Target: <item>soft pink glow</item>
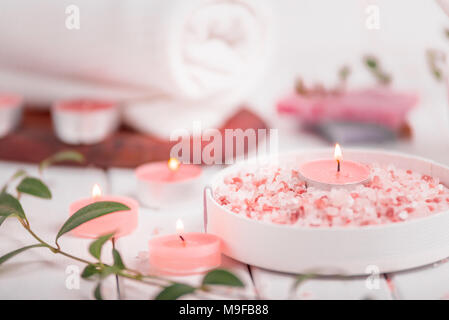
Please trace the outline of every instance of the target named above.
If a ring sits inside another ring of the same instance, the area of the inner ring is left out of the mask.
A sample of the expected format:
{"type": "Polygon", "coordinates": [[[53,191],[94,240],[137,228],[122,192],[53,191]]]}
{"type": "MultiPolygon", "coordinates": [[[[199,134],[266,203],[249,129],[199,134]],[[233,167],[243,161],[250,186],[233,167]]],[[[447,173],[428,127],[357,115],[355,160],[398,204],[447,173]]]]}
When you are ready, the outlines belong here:
{"type": "Polygon", "coordinates": [[[138,209],[139,207],[137,202],[131,198],[118,196],[100,196],[79,200],[71,204],[69,211],[70,215],[72,215],[81,208],[98,201],[112,201],[121,203],[126,205],[132,210],[126,211],[122,211],[113,213],[97,218],[85,223],[74,229],[71,233],[76,236],[87,238],[93,238],[110,233],[115,233],[115,238],[123,237],[133,232],[137,228],[138,222],[138,209]]]}
{"type": "Polygon", "coordinates": [[[149,241],[149,258],[151,266],[160,272],[171,274],[192,274],[206,271],[218,267],[221,263],[221,242],[219,238],[213,235],[201,233],[183,233],[182,235],[185,241],[182,241],[178,235],[172,235],[157,237],[149,241]]]}
{"type": "Polygon", "coordinates": [[[138,179],[150,181],[155,182],[159,182],[170,183],[181,182],[191,180],[197,178],[201,175],[202,171],[201,167],[194,165],[187,164],[181,165],[174,171],[170,169],[166,161],[157,162],[146,164],[141,166],[136,169],[136,174],[138,179]]]}
{"type": "Polygon", "coordinates": [[[331,159],[327,160],[317,160],[304,163],[299,167],[300,173],[306,178],[310,180],[322,183],[339,185],[359,183],[369,178],[370,173],[369,168],[362,164],[355,162],[346,160],[340,162],[341,169],[338,173],[336,169],[337,168],[336,161],[331,159]]]}

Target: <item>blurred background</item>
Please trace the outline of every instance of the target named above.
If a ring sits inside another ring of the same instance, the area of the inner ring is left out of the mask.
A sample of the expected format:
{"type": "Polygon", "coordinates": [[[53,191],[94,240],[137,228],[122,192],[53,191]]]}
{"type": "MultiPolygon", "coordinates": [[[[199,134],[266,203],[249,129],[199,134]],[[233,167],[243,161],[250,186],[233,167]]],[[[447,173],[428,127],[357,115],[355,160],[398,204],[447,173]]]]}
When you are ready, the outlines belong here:
{"type": "MultiPolygon", "coordinates": [[[[0,5],[0,92],[22,96],[28,109],[46,110],[62,99],[104,99],[118,101],[122,110],[121,118],[128,131],[125,139],[120,133],[92,146],[101,157],[111,153],[110,144],[118,139],[126,144],[137,136],[152,137],[151,143],[143,138],[137,148],[140,152],[156,140],[167,140],[173,130],[181,128],[191,130],[193,121],[201,121],[204,127],[278,128],[280,150],[327,146],[344,137],[351,137],[343,146],[366,146],[406,152],[428,157],[449,165],[449,118],[444,55],[449,49],[449,38],[444,31],[449,25],[445,1],[367,0],[352,0],[340,1],[322,0],[236,1],[181,0],[121,1],[48,1],[4,0],[0,5]],[[434,59],[441,73],[438,82],[429,64],[428,50],[435,52],[434,59]],[[387,86],[379,82],[379,74],[388,76],[391,81],[387,86]],[[350,70],[343,86],[341,70],[350,70]],[[400,119],[393,127],[388,122],[391,118],[400,119]],[[298,89],[298,78],[306,90],[298,89]],[[310,111],[314,119],[303,115],[310,111]],[[101,143],[109,143],[109,148],[102,147],[101,143]]],[[[54,139],[48,130],[41,135],[23,131],[23,126],[31,129],[36,118],[25,114],[18,128],[0,140],[0,157],[10,160],[31,160],[8,156],[32,144],[37,144],[49,152],[62,139],[54,139]],[[27,137],[28,144],[19,144],[27,137]]],[[[131,166],[160,157],[148,156],[124,165],[131,166]]],[[[168,147],[149,151],[166,155],[168,147]]]]}

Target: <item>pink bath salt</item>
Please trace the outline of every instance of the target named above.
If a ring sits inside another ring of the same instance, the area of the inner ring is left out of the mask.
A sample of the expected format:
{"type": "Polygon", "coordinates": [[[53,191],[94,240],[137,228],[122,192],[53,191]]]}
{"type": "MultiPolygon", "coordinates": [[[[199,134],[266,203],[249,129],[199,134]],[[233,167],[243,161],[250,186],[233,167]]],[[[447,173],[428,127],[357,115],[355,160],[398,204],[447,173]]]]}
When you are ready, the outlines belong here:
{"type": "Polygon", "coordinates": [[[214,196],[218,203],[236,214],[241,214],[248,218],[277,224],[310,227],[362,226],[404,222],[444,211],[449,210],[449,189],[434,178],[414,172],[408,169],[400,169],[390,165],[386,167],[373,164],[369,166],[371,180],[366,185],[358,185],[355,189],[335,188],[324,190],[312,187],[307,188],[304,182],[297,173],[297,166],[288,167],[263,167],[231,173],[223,179],[223,183],[218,185],[214,192],[214,196]]]}

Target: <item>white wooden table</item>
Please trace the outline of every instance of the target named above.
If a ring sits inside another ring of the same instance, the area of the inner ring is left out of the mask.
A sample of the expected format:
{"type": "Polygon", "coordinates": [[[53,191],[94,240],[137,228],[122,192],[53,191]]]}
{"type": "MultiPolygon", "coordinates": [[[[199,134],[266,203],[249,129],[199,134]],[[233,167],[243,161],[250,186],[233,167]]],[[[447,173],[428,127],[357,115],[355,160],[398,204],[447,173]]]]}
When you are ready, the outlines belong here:
{"type": "MultiPolygon", "coordinates": [[[[344,278],[340,277],[317,277],[306,281],[293,293],[291,289],[297,275],[279,273],[250,266],[224,257],[222,266],[235,271],[246,285],[244,293],[247,297],[268,299],[449,299],[449,264],[445,261],[413,270],[382,275],[373,282],[367,277],[344,278]]],[[[0,299],[91,299],[95,283],[83,280],[77,283],[77,273],[82,272],[83,266],[64,257],[53,254],[41,247],[23,253],[0,267],[0,299]]],[[[94,183],[98,183],[106,193],[136,197],[136,185],[132,170],[114,169],[109,170],[54,167],[47,170],[44,178],[54,194],[51,201],[24,196],[23,205],[32,226],[46,240],[51,241],[68,216],[68,206],[74,200],[89,196],[94,183]]],[[[446,93],[442,87],[429,85],[423,92],[421,105],[411,116],[410,121],[415,133],[414,138],[410,141],[382,145],[377,147],[423,156],[449,165],[449,119],[446,93]]],[[[127,265],[145,271],[148,266],[146,255],[148,240],[157,235],[175,232],[175,220],[182,218],[186,231],[202,231],[203,214],[201,194],[191,205],[176,209],[160,210],[141,208],[138,229],[130,236],[120,239],[117,244],[127,265]]],[[[279,129],[279,152],[326,145],[316,137],[296,134],[296,125],[289,126],[283,121],[267,114],[267,119],[273,119],[271,126],[279,129]]],[[[14,219],[7,219],[0,228],[0,255],[26,245],[33,244],[33,240],[14,219]]],[[[158,290],[125,279],[120,285],[122,299],[152,299],[158,290]]],[[[88,258],[88,246],[91,241],[66,235],[61,238],[61,247],[78,256],[88,258]]],[[[31,174],[37,174],[36,166],[0,162],[0,186],[19,168],[24,168],[31,174]]],[[[103,297],[110,299],[117,299],[116,282],[111,276],[103,286],[103,297]]],[[[254,100],[267,110],[273,110],[273,99],[259,97],[254,100]]],[[[201,276],[182,277],[185,283],[197,284],[201,276]]],[[[206,168],[204,178],[205,183],[219,168],[206,168]]],[[[110,253],[110,247],[103,250],[110,253]]]]}
{"type": "MultiPolygon", "coordinates": [[[[224,257],[223,266],[235,272],[246,285],[243,294],[249,298],[276,299],[437,299],[449,297],[449,263],[442,262],[414,270],[379,276],[372,281],[368,277],[318,277],[307,280],[296,290],[291,290],[297,275],[279,273],[247,265],[224,257]]],[[[55,255],[42,247],[25,252],[0,267],[0,299],[91,299],[95,283],[83,280],[78,281],[78,274],[83,270],[83,265],[61,256],[55,255]]],[[[109,194],[120,194],[135,197],[135,182],[132,170],[114,169],[107,170],[55,167],[48,170],[44,177],[53,192],[53,200],[49,201],[23,196],[23,205],[32,226],[45,240],[52,241],[59,228],[66,219],[68,214],[67,209],[70,202],[81,197],[89,196],[92,185],[98,182],[109,194]]],[[[141,209],[139,227],[132,235],[120,239],[117,244],[127,265],[145,272],[148,268],[147,253],[148,240],[155,235],[175,232],[175,220],[182,217],[187,231],[201,231],[203,215],[201,198],[189,206],[170,210],[141,209]]],[[[8,219],[0,228],[0,254],[34,243],[33,239],[26,233],[15,219],[8,219]]],[[[125,299],[151,299],[157,294],[158,289],[127,280],[120,280],[121,297],[125,299]]],[[[69,235],[61,238],[61,245],[65,250],[82,257],[89,258],[87,248],[91,240],[75,238],[69,235]]],[[[0,175],[2,184],[18,168],[24,168],[31,173],[37,172],[34,166],[0,162],[0,175]]],[[[117,299],[116,282],[111,276],[103,286],[103,294],[106,299],[117,299]]],[[[198,283],[200,275],[178,278],[187,283],[198,283]]],[[[206,169],[204,178],[205,182],[217,169],[206,169]]],[[[229,295],[217,295],[216,298],[227,298],[229,295]]],[[[110,252],[110,244],[104,251],[110,252]]]]}

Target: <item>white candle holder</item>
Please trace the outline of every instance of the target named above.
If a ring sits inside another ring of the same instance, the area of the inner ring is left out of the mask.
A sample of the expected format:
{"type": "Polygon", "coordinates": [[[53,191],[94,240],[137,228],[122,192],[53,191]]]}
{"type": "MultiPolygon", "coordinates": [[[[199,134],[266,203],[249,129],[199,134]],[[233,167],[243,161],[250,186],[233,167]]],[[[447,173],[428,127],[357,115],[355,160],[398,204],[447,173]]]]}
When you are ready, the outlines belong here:
{"type": "Polygon", "coordinates": [[[52,108],[52,116],[55,132],[58,138],[65,143],[73,145],[89,145],[99,143],[105,139],[117,129],[119,122],[119,108],[118,103],[92,100],[66,100],[56,102],[52,108]],[[101,104],[100,108],[83,108],[83,104],[87,105],[92,104],[101,104]],[[76,106],[68,108],[66,104],[75,104],[79,103],[79,109],[76,106]]]}
{"type": "Polygon", "coordinates": [[[0,138],[4,137],[14,130],[18,125],[21,119],[23,107],[23,100],[21,96],[15,95],[4,95],[0,94],[0,138]]]}
{"type": "MultiPolygon", "coordinates": [[[[369,266],[376,265],[381,273],[398,271],[426,265],[445,258],[449,255],[449,211],[439,212],[427,217],[391,224],[354,227],[327,227],[314,228],[283,225],[254,220],[234,213],[223,207],[214,200],[211,191],[229,174],[250,165],[258,165],[254,159],[222,170],[212,179],[211,188],[205,189],[205,221],[207,231],[223,239],[223,254],[250,265],[283,272],[298,273],[310,273],[328,275],[361,275],[366,273],[369,266]]],[[[364,163],[392,164],[400,168],[405,168],[440,179],[441,183],[449,186],[449,168],[426,159],[402,154],[370,150],[345,150],[345,157],[364,163]]],[[[273,159],[280,165],[293,161],[297,163],[326,156],[332,151],[322,150],[296,152],[273,159]]]]}
{"type": "Polygon", "coordinates": [[[138,192],[138,196],[140,203],[149,208],[162,208],[183,206],[191,202],[201,202],[201,195],[202,181],[202,170],[198,170],[198,174],[181,181],[163,181],[153,180],[145,177],[145,173],[146,169],[154,164],[150,163],[138,167],[135,172],[138,183],[137,188],[138,192]]]}

